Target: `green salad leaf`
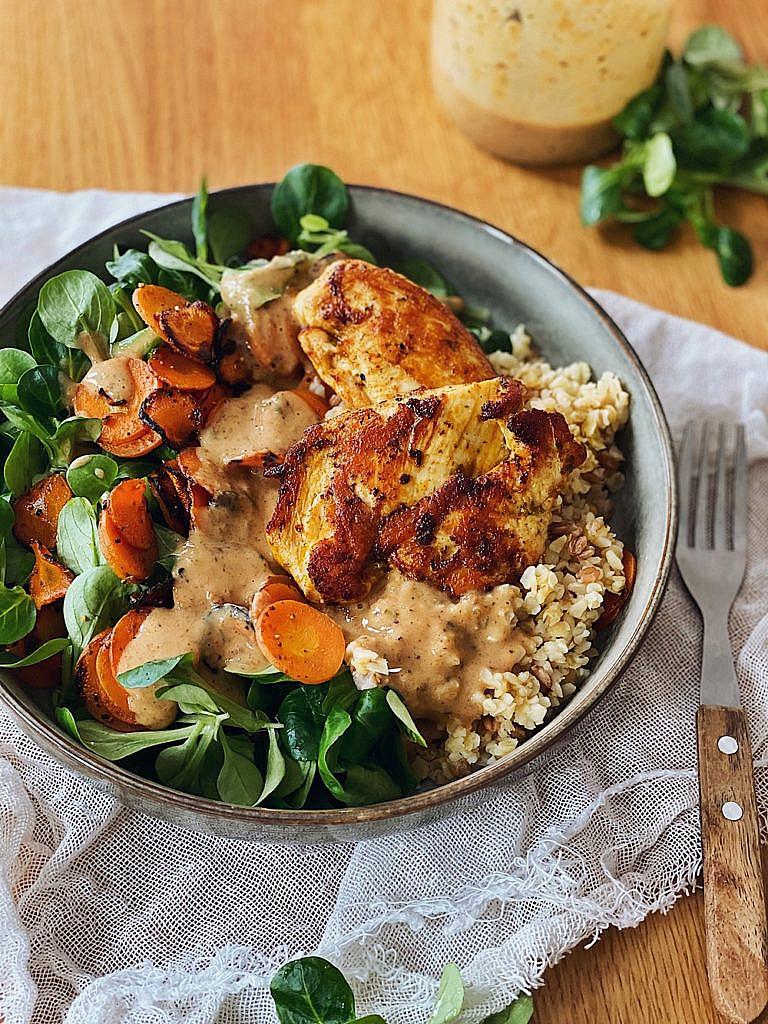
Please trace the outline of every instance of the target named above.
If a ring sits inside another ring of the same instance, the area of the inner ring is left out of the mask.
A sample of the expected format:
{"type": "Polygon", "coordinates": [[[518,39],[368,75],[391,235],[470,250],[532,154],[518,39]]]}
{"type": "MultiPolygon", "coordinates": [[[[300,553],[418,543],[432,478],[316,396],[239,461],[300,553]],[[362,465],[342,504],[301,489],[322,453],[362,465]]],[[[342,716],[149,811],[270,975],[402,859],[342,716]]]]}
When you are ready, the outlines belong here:
{"type": "Polygon", "coordinates": [[[6,459],[3,471],[5,484],[14,499],[19,497],[31,487],[36,477],[43,473],[49,464],[49,459],[46,449],[37,437],[26,431],[21,431],[16,438],[10,453],[6,459]]]}
{"type": "Polygon", "coordinates": [[[289,170],[273,191],[271,199],[271,210],[274,221],[281,235],[293,243],[297,242],[302,231],[301,217],[312,214],[322,218],[330,228],[342,228],[346,219],[349,207],[349,199],[346,187],[339,177],[328,168],[321,165],[302,163],[289,170]]]}
{"type": "Polygon", "coordinates": [[[45,642],[33,651],[23,657],[17,658],[7,652],[0,652],[0,668],[16,669],[33,666],[57,654],[62,652],[70,646],[70,640],[66,638],[55,638],[45,642]]]}
{"type": "Polygon", "coordinates": [[[118,475],[118,465],[112,457],[102,454],[89,454],[78,459],[69,465],[66,474],[67,482],[75,496],[84,498],[91,502],[95,503],[114,486],[118,475]]]}
{"type": "Polygon", "coordinates": [[[60,513],[57,526],[56,547],[57,557],[77,575],[103,563],[98,538],[98,526],[94,506],[84,497],[73,497],[65,504],[60,513]]]}
{"type": "Polygon", "coordinates": [[[532,996],[524,996],[519,997],[506,1007],[499,1011],[487,1017],[483,1024],[529,1024],[533,1016],[534,1008],[532,996]]]}
{"type": "Polygon", "coordinates": [[[97,633],[110,626],[127,610],[128,590],[108,565],[99,565],[87,569],[77,576],[66,592],[63,609],[65,622],[76,658],[97,633]]]}
{"type": "Polygon", "coordinates": [[[82,350],[90,357],[106,358],[108,354],[108,340],[115,313],[114,302],[107,286],[91,272],[83,270],[69,270],[49,279],[40,290],[37,309],[42,325],[50,336],[61,345],[82,350]]]}
{"type": "Polygon", "coordinates": [[[318,957],[306,957],[286,963],[272,978],[270,989],[280,1024],[348,1024],[355,1019],[355,1001],[351,988],[339,970],[327,961],[318,957]]]}
{"type": "Polygon", "coordinates": [[[252,757],[238,750],[232,741],[222,732],[220,738],[224,756],[223,763],[216,781],[216,786],[220,797],[224,802],[247,806],[256,805],[263,791],[263,777],[252,757]]]}
{"type": "Polygon", "coordinates": [[[32,599],[21,586],[9,587],[2,585],[0,589],[0,644],[8,645],[12,644],[28,635],[34,627],[36,620],[36,609],[32,599]]]}
{"type": "Polygon", "coordinates": [[[450,1024],[458,1018],[462,1010],[464,998],[464,987],[460,972],[454,963],[448,963],[444,968],[439,985],[435,1004],[429,1019],[429,1024],[450,1024]]]}
{"type": "Polygon", "coordinates": [[[26,372],[35,368],[37,364],[35,357],[26,351],[12,348],[0,349],[0,405],[9,404],[18,404],[17,386],[20,379],[26,372]]]}

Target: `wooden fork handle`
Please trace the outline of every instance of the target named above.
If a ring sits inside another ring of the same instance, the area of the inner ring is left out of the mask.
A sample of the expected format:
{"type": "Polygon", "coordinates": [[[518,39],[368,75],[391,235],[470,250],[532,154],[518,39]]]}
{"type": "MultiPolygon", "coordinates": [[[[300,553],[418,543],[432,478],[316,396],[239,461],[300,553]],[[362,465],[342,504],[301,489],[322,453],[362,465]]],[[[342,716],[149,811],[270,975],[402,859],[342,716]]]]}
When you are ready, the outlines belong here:
{"type": "Polygon", "coordinates": [[[699,708],[697,722],[707,961],[709,980],[715,1006],[726,1020],[746,1024],[759,1016],[768,1001],[768,927],[760,855],[758,818],[754,787],[752,757],[744,711],[740,708],[704,705],[699,708]]]}

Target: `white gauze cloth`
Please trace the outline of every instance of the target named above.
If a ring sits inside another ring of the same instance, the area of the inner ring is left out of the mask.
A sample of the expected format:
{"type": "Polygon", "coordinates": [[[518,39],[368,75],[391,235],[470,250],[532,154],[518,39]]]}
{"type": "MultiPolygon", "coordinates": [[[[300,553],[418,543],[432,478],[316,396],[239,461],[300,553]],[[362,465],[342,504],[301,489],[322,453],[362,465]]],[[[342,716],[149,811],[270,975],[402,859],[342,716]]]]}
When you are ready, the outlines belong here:
{"type": "MultiPolygon", "coordinates": [[[[0,1014],[7,1024],[236,1024],[274,1019],[267,987],[274,970],[288,958],[316,951],[336,962],[355,982],[359,1014],[379,1010],[394,1024],[424,1021],[445,961],[457,962],[470,989],[466,1020],[472,1023],[538,983],[546,967],[608,926],[633,927],[652,911],[665,911],[696,879],[700,864],[694,729],[701,630],[697,613],[676,572],[643,647],[619,683],[555,755],[525,779],[510,781],[493,792],[481,810],[401,836],[353,845],[314,847],[261,845],[195,835],[127,810],[63,768],[23,736],[3,712],[0,716],[0,1014]]],[[[750,542],[746,582],[730,619],[737,669],[752,732],[761,812],[768,812],[768,555],[768,356],[708,328],[668,316],[611,293],[596,295],[623,328],[644,361],[660,393],[675,437],[690,416],[745,420],[751,457],[750,542]]],[[[0,257],[2,301],[46,263],[110,223],[163,201],[164,197],[87,192],[69,195],[0,190],[0,257]]]]}

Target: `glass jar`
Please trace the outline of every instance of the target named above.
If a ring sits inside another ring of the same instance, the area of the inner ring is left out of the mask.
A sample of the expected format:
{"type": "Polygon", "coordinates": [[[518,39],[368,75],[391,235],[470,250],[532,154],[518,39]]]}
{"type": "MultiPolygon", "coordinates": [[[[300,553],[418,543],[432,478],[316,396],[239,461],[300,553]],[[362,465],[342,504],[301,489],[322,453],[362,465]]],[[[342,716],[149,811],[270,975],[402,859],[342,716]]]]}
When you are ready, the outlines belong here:
{"type": "Polygon", "coordinates": [[[609,150],[616,142],[610,122],[632,96],[652,84],[662,60],[672,0],[434,0],[432,35],[432,76],[439,102],[461,130],[482,147],[513,162],[523,164],[557,164],[589,159],[609,150]]]}

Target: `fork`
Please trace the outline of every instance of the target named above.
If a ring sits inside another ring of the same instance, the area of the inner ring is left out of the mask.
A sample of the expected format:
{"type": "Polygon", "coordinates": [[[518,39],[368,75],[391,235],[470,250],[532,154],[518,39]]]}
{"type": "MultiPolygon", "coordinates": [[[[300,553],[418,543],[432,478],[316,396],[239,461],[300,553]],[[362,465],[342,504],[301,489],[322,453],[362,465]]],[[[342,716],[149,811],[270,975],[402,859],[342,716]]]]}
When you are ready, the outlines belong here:
{"type": "Polygon", "coordinates": [[[729,430],[722,424],[705,423],[702,427],[689,423],[684,435],[679,460],[680,525],[675,556],[685,584],[700,609],[704,627],[701,673],[701,690],[697,721],[707,967],[715,1007],[728,1021],[751,1022],[768,1003],[768,937],[751,748],[732,657],[728,631],[728,612],[742,584],[746,563],[747,471],[744,426],[729,430]]]}

